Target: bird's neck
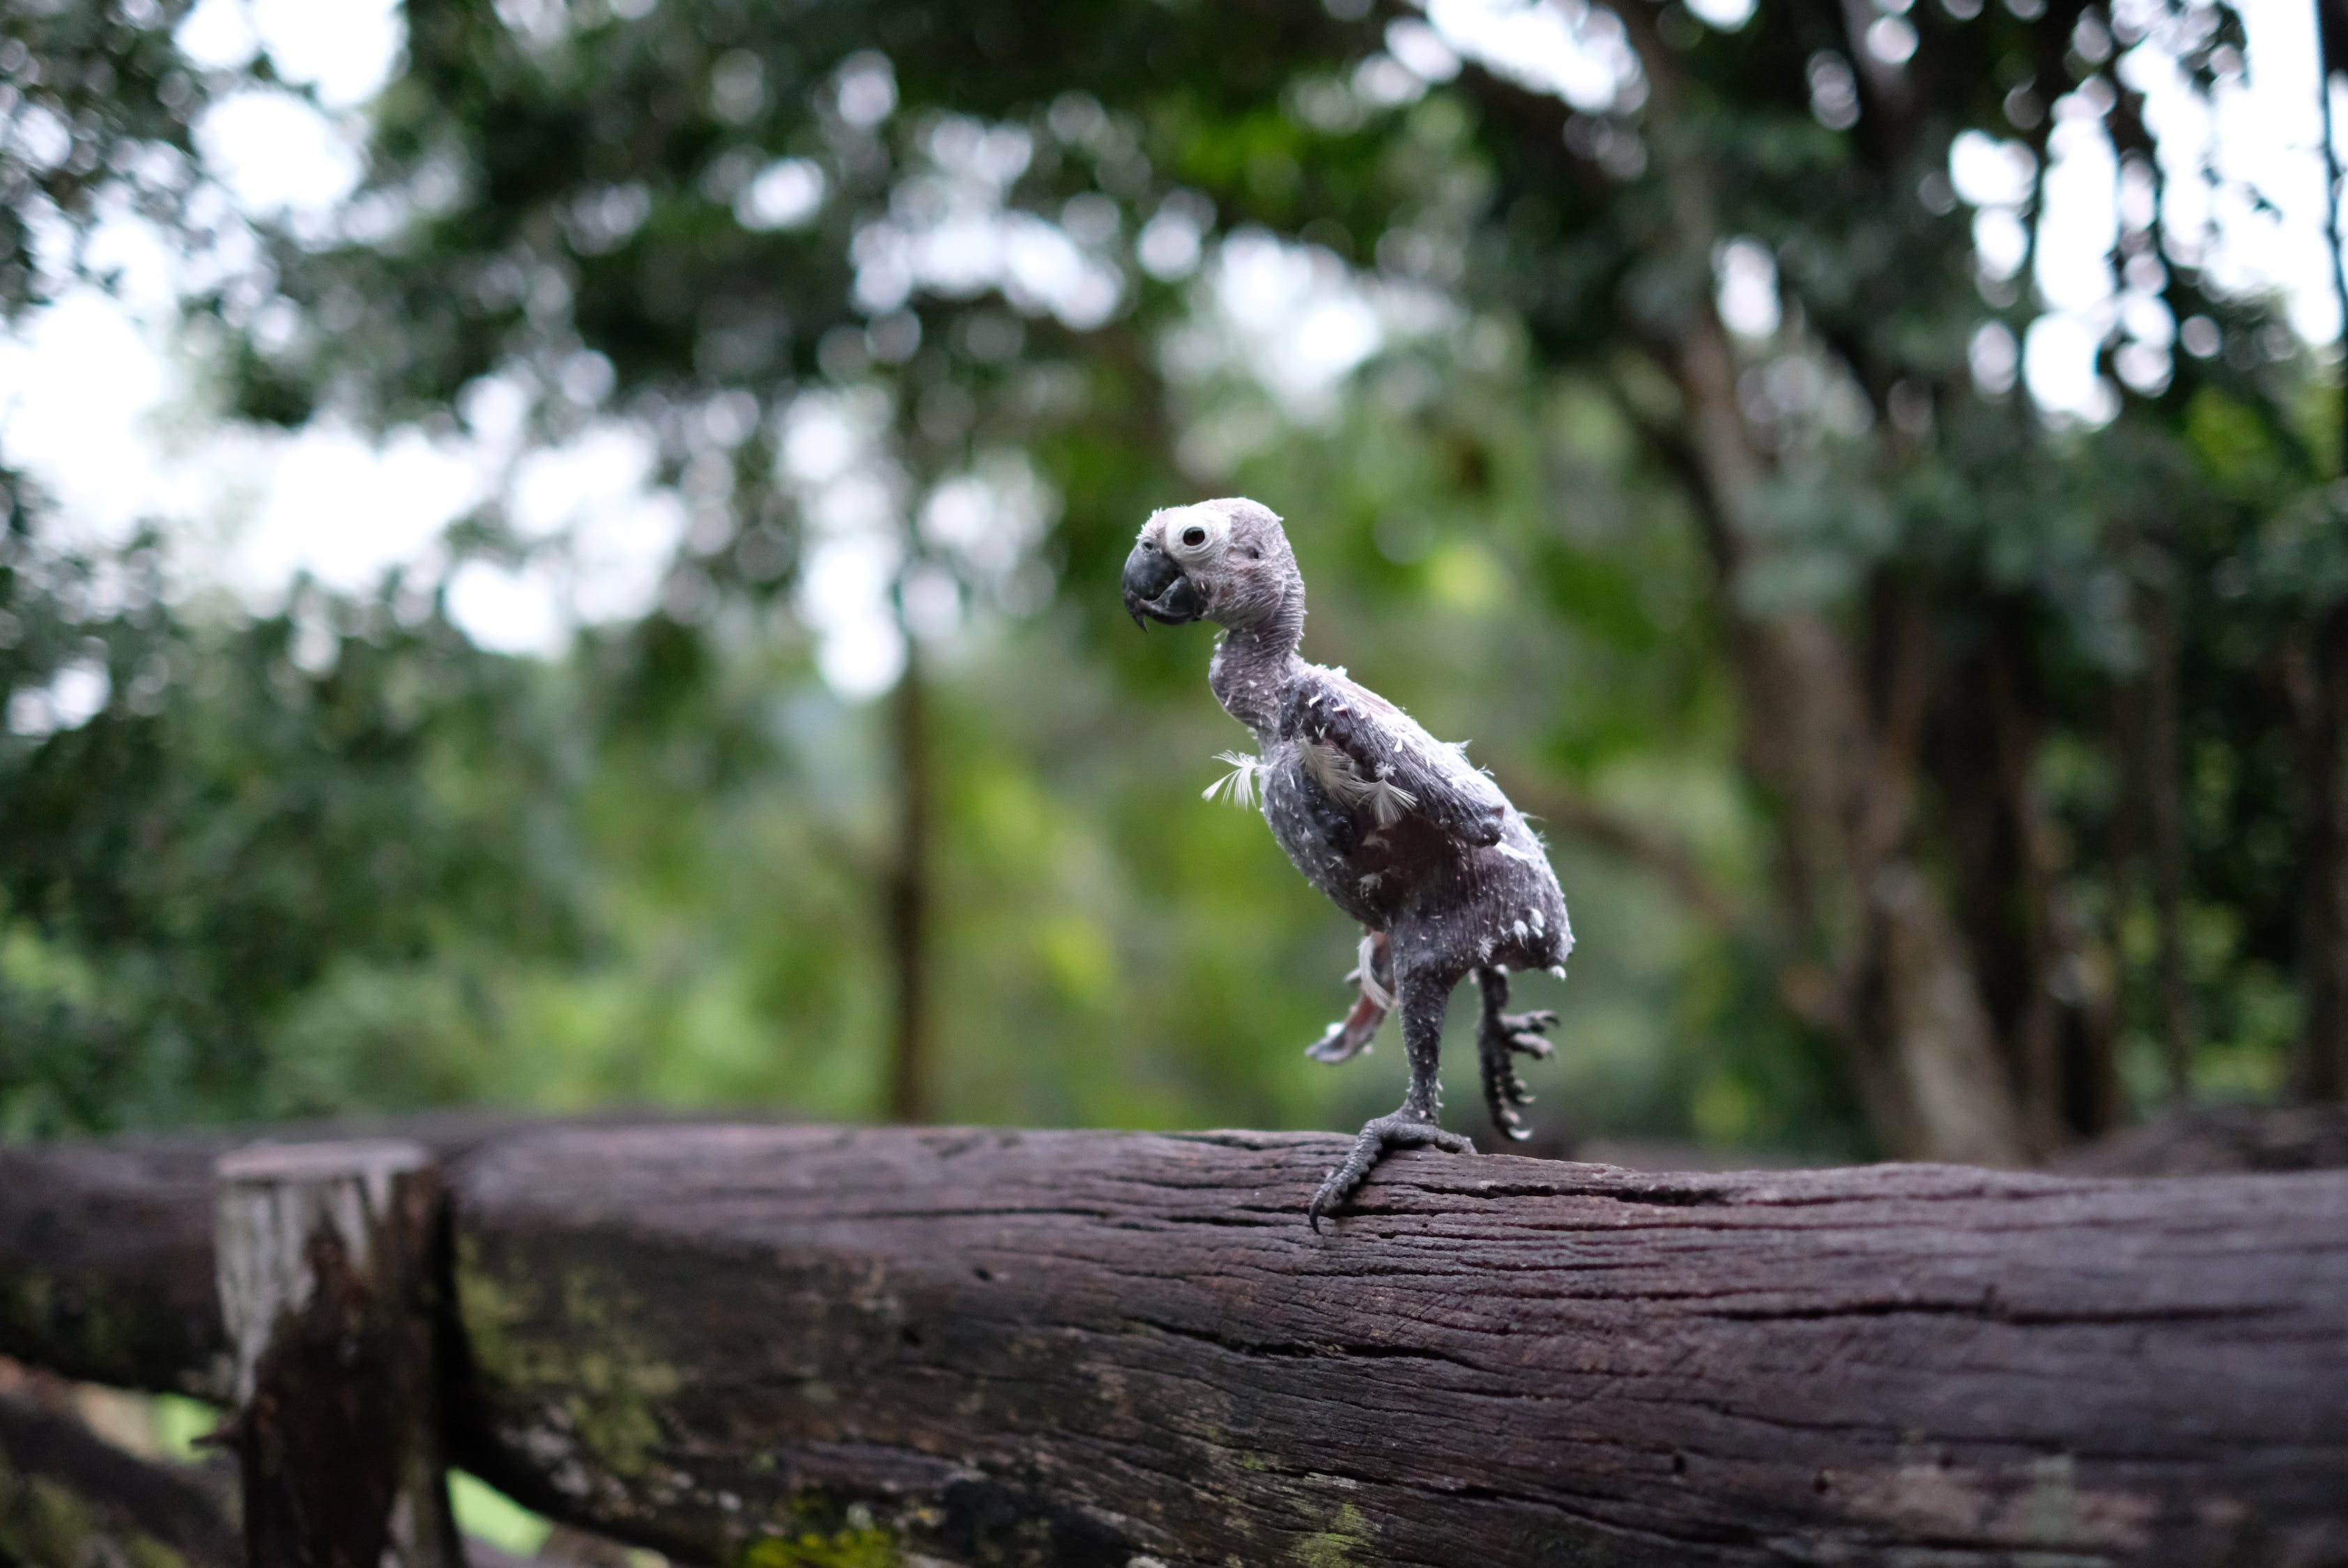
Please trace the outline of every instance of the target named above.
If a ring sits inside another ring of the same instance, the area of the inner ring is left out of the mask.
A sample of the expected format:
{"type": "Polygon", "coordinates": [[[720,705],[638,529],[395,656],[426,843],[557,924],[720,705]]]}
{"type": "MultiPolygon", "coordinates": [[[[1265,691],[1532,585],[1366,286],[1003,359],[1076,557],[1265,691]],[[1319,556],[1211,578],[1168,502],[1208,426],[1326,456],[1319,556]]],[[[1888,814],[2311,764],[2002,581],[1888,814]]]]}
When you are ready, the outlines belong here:
{"type": "Polygon", "coordinates": [[[1210,670],[1210,688],[1228,713],[1251,729],[1261,744],[1268,744],[1277,729],[1284,690],[1303,663],[1299,653],[1303,622],[1303,594],[1298,583],[1275,612],[1258,620],[1230,627],[1218,644],[1210,670]]]}

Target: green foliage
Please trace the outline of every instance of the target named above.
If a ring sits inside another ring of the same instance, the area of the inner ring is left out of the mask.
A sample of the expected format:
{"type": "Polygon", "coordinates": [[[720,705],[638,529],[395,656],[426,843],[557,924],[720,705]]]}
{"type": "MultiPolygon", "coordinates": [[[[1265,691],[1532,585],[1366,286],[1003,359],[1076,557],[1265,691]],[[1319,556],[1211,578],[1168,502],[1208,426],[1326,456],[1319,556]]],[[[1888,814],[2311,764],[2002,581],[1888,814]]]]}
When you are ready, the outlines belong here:
{"type": "Polygon", "coordinates": [[[523,689],[546,676],[479,653],[434,611],[412,626],[395,614],[396,588],[366,606],[297,593],[301,613],[253,620],[183,620],[161,602],[151,544],[109,557],[57,552],[18,531],[0,575],[0,607],[15,636],[0,655],[0,680],[16,693],[63,692],[61,676],[100,687],[107,702],[88,722],[0,737],[0,962],[11,1018],[2,1110],[13,1132],[318,1109],[302,1081],[342,1065],[367,1070],[366,1007],[394,1032],[427,1025],[359,980],[353,965],[398,966],[443,954],[466,930],[494,931],[509,953],[557,953],[575,945],[560,825],[539,808],[564,761],[551,738],[527,732],[537,714],[523,689]],[[273,1043],[320,1021],[324,1059],[292,1061],[273,1043]]]}
{"type": "Polygon", "coordinates": [[[49,295],[60,269],[39,255],[47,225],[61,224],[75,244],[64,270],[75,275],[105,277],[78,246],[89,225],[110,211],[136,211],[176,225],[191,222],[189,201],[198,183],[192,129],[218,85],[183,60],[173,43],[173,30],[192,8],[191,0],[147,0],[129,5],[22,4],[0,15],[0,113],[8,119],[12,132],[0,146],[0,321],[10,321],[49,295]]]}
{"type": "MultiPolygon", "coordinates": [[[[817,675],[805,568],[826,527],[782,459],[787,417],[810,397],[860,398],[896,484],[901,574],[944,573],[964,618],[922,645],[938,828],[929,872],[937,1109],[953,1119],[1103,1125],[1330,1124],[1393,1093],[1398,1052],[1334,1076],[1300,1057],[1339,1003],[1354,936],[1293,878],[1254,820],[1195,798],[1234,732],[1203,691],[1203,638],[1136,634],[1117,612],[1116,568],[1150,507],[1204,490],[1254,494],[1287,516],[1313,594],[1309,655],[1347,666],[1489,764],[1553,830],[1581,934],[1560,1057],[1532,1077],[1576,1126],[1865,1151],[1853,1074],[1794,995],[1831,956],[1797,892],[1741,682],[1749,625],[1811,615],[1873,670],[1897,609],[1921,626],[1933,696],[1917,743],[1918,858],[1959,915],[1998,1026],[2016,1039],[2035,983],[2007,959],[2060,913],[2065,1016],[2113,1035],[2139,1099],[2157,1093],[2158,923],[2144,858],[2142,742],[2125,717],[2150,677],[2149,627],[2173,624],[2188,882],[2186,947],[2211,1091],[2272,1091],[2298,1020],[2292,862],[2300,807],[2276,668],[2287,643],[2348,591],[2329,393],[2257,304],[2217,299],[2146,234],[2123,242],[2160,311],[2210,317],[2222,341],[2093,430],[2053,425],[1967,374],[1975,333],[2029,320],[2017,286],[1982,275],[1968,213],[1930,191],[1960,130],[2019,139],[2044,167],[2047,128],[2007,119],[2013,92],[2112,85],[2075,42],[2081,7],[1917,9],[1908,99],[1831,129],[1812,111],[1810,62],[1844,45],[1844,8],[1805,0],[1716,34],[1679,11],[1629,14],[1653,67],[1647,108],[1577,113],[1472,65],[1450,84],[1379,98],[1354,85],[1384,34],[1308,5],[1059,7],[1022,3],[530,5],[412,0],[402,69],[372,111],[363,228],[263,234],[268,265],[191,303],[212,375],[245,417],[450,424],[490,382],[522,394],[536,441],[630,420],[701,515],[659,611],[540,664],[471,647],[424,582],[348,601],[301,584],[276,615],[165,592],[154,542],[77,553],[17,484],[0,571],[0,694],[52,707],[67,676],[106,694],[87,723],[29,716],[0,737],[0,1133],[448,1103],[694,1102],[858,1117],[881,1109],[896,965],[880,910],[897,861],[902,755],[882,706],[843,703],[817,675]],[[1200,284],[1135,266],[1130,238],[1154,220],[1193,222],[1205,242],[1269,232],[1361,269],[1400,325],[1320,411],[1283,403],[1242,370],[1200,284]],[[1748,497],[1706,484],[1670,349],[1713,310],[1715,258],[1689,234],[1689,193],[1775,265],[1784,321],[1767,340],[1727,343],[1757,479],[1748,497]],[[1119,283],[1110,304],[1077,309],[989,270],[908,272],[922,226],[970,201],[1060,232],[1119,283]],[[912,521],[941,485],[1016,460],[1050,500],[1014,570],[985,568],[912,521]],[[2045,831],[2024,845],[1977,809],[1992,785],[2045,831]]],[[[135,26],[98,7],[42,8],[0,25],[77,128],[60,165],[0,162],[0,181],[84,218],[111,189],[176,222],[191,116],[219,90],[170,60],[168,5],[135,26]]],[[[15,200],[0,201],[0,312],[39,296],[15,200]]],[[[2240,34],[2230,9],[2187,6],[2187,68],[2207,77],[2240,34]]],[[[458,531],[458,557],[517,548],[493,507],[458,531]]],[[[2139,153],[2138,105],[2114,88],[2114,140],[2139,153]]]]}

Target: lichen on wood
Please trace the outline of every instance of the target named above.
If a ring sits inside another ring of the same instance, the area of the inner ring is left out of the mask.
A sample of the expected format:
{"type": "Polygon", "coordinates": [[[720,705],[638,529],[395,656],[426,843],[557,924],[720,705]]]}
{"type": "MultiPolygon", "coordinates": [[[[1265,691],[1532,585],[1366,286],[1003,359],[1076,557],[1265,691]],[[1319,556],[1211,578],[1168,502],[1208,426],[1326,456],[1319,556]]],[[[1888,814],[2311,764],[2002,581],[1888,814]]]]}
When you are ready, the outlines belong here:
{"type": "Polygon", "coordinates": [[[1336,1568],[1390,1561],[1662,1565],[1930,1557],[1947,1565],[2331,1561],[2348,1545],[2348,1174],[2138,1184],[1926,1167],[1663,1176],[1504,1157],[1398,1156],[1330,1236],[1304,1229],[1297,1207],[1342,1148],[1329,1138],[747,1129],[558,1130],[487,1145],[455,1171],[467,1289],[506,1305],[469,1404],[477,1468],[587,1524],[719,1562],[867,1544],[798,1522],[805,1496],[863,1503],[908,1562],[1123,1568],[1131,1561],[1336,1568]],[[555,1493],[533,1449],[550,1411],[612,1402],[618,1372],[585,1352],[632,1361],[623,1465],[575,1440],[573,1488],[555,1493]]]}
{"type": "MultiPolygon", "coordinates": [[[[517,1130],[478,1139],[452,1171],[457,1300],[447,1306],[455,1402],[443,1425],[464,1467],[547,1515],[708,1563],[894,1553],[903,1568],[1220,1568],[1390,1562],[1661,1565],[1910,1561],[1952,1567],[2348,1562],[2348,1172],[2121,1181],[1930,1167],[1670,1175],[1502,1157],[1397,1156],[1330,1234],[1313,1238],[1297,1210],[1344,1144],[1312,1135],[1152,1135],[691,1126],[517,1130]]],[[[226,1345],[216,1305],[181,1302],[190,1209],[209,1222],[205,1172],[67,1149],[0,1151],[0,1340],[118,1383],[182,1386],[226,1345]],[[124,1329],[100,1354],[78,1300],[124,1329]]]]}
{"type": "Polygon", "coordinates": [[[732,1568],[902,1568],[904,1554],[899,1533],[878,1523],[868,1507],[859,1503],[839,1510],[819,1498],[803,1499],[794,1510],[798,1516],[797,1529],[788,1527],[756,1538],[736,1556],[732,1568]]]}

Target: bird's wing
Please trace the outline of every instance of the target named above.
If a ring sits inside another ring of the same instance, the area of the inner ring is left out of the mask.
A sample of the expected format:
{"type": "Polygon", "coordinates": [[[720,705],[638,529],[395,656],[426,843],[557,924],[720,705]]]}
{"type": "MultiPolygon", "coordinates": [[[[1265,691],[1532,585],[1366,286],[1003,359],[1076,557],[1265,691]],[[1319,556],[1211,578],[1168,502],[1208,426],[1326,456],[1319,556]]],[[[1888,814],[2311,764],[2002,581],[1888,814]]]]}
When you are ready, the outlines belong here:
{"type": "Polygon", "coordinates": [[[1492,779],[1468,762],[1462,749],[1437,741],[1400,709],[1338,672],[1311,666],[1292,684],[1282,728],[1304,748],[1304,761],[1332,796],[1349,807],[1367,806],[1383,826],[1406,813],[1417,815],[1463,842],[1488,847],[1500,841],[1508,810],[1507,800],[1492,779]]]}

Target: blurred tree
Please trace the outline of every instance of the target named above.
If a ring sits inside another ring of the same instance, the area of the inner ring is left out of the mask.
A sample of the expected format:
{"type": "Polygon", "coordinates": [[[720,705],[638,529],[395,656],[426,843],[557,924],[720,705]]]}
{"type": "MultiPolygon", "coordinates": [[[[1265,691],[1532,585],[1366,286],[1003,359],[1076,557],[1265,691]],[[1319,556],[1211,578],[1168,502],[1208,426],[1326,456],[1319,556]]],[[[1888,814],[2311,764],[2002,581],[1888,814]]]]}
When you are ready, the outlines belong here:
{"type": "MultiPolygon", "coordinates": [[[[1734,36],[1709,32],[1675,6],[1618,11],[1641,75],[1607,114],[1570,116],[1471,67],[1464,75],[1500,173],[1488,289],[1520,303],[1540,346],[1560,363],[1604,363],[1653,460],[1679,478],[1712,557],[1743,713],[1746,764],[1777,819],[1782,995],[1840,1047],[1884,1145],[1896,1151],[2010,1161],[2107,1128],[2124,1109],[2114,1037],[2134,861],[2148,868],[2154,1013],[2174,1093],[2188,1089],[2196,1039],[2196,892],[2223,880],[2228,917],[2249,927],[2222,968],[2287,960],[2277,901],[2224,862],[2277,850],[2294,791],[2287,775],[2238,784],[2222,806],[2197,787],[2213,765],[2234,774],[2266,747],[2188,702],[2274,714],[2276,655],[2305,615],[2272,600],[2249,661],[2240,612],[2289,504],[2330,477],[2299,434],[2296,372],[2272,361],[2281,327],[2200,283],[2203,236],[2170,223],[2142,88],[2169,60],[2198,92],[2240,67],[2240,22],[2223,5],[1765,6],[1734,36]],[[2038,313],[2028,270],[1988,254],[1956,202],[1947,170],[1960,137],[1990,138],[2033,175],[2020,213],[2035,218],[2060,129],[2107,137],[2120,157],[2120,219],[2110,242],[2120,305],[2100,364],[2118,368],[2116,418],[2090,435],[2037,418],[2011,393],[2017,337],[2038,313]],[[2228,485],[2195,427],[2222,417],[2262,448],[2258,486],[2228,485]],[[2048,775],[2064,752],[2105,757],[2117,799],[2061,798],[2048,775]],[[1740,264],[1767,279],[1772,317],[1732,331],[1718,304],[1740,264]],[[2081,837],[2107,842],[2099,879],[2078,863],[2081,837]]],[[[2337,877],[2338,851],[2310,837],[2315,878],[2337,877]]]]}
{"type": "Polygon", "coordinates": [[[478,651],[436,614],[410,625],[395,616],[396,587],[376,605],[345,604],[300,590],[287,614],[222,627],[185,621],[164,606],[154,542],[97,556],[46,546],[20,521],[0,570],[0,680],[11,692],[0,758],[0,1107],[11,1131],[305,1109],[298,1067],[270,1047],[306,995],[349,963],[411,964],[473,932],[494,932],[510,952],[559,951],[572,942],[561,841],[537,805],[563,755],[552,738],[522,727],[549,707],[524,689],[545,676],[478,651]]]}
{"type": "MultiPolygon", "coordinates": [[[[2285,673],[2303,802],[2302,810],[2298,936],[2304,1012],[2295,1076],[2299,1088],[2319,1101],[2348,1099],[2348,766],[2343,766],[2343,747],[2348,745],[2348,589],[2336,543],[2327,562],[2300,563],[2315,567],[2313,582],[2302,584],[2304,629],[2285,650],[2285,673]]],[[[2343,180],[2334,111],[2335,88],[2348,67],[2348,17],[2319,0],[2315,11],[2326,202],[2325,232],[2335,301],[2342,311],[2341,359],[2348,368],[2348,239],[2343,238],[2341,204],[2348,191],[2343,180]]],[[[2336,473],[2348,480],[2348,392],[2335,409],[2336,473]]],[[[2330,511],[2340,511],[2336,491],[2330,511]]]]}
{"type": "MultiPolygon", "coordinates": [[[[413,955],[441,939],[452,906],[530,932],[551,925],[520,872],[532,836],[514,830],[514,797],[458,804],[417,775],[453,752],[501,752],[489,776],[527,793],[532,778],[523,758],[498,747],[483,658],[440,620],[395,624],[388,595],[373,608],[296,594],[304,612],[226,629],[191,624],[164,603],[161,554],[150,536],[111,548],[68,544],[24,476],[0,469],[0,1131],[17,1133],[263,1109],[275,1091],[261,1041],[304,988],[345,954],[413,955]]],[[[195,124],[232,77],[192,67],[173,43],[188,5],[135,0],[119,5],[17,5],[0,17],[0,317],[13,326],[65,284],[113,285],[108,253],[89,243],[101,226],[130,218],[159,225],[191,252],[213,242],[229,215],[195,155],[195,124]]]]}
{"type": "MultiPolygon", "coordinates": [[[[407,68],[379,109],[371,190],[407,219],[394,239],[317,249],[282,236],[275,257],[288,294],[312,306],[312,332],[273,356],[247,359],[242,404],[265,414],[295,385],[382,421],[446,407],[484,377],[526,388],[535,427],[550,439],[579,428],[606,394],[659,434],[669,476],[720,461],[731,519],[682,570],[720,590],[785,594],[804,555],[808,483],[793,486],[783,414],[795,407],[847,425],[863,489],[828,499],[835,511],[884,496],[882,526],[902,661],[892,705],[896,839],[880,883],[894,1005],[889,1109],[903,1119],[927,1115],[933,999],[935,749],[919,622],[1020,592],[1019,516],[1035,487],[1021,454],[1048,441],[1117,504],[1085,507],[1084,554],[1099,555],[1131,508],[1170,492],[1148,339],[1175,302],[1169,290],[1111,325],[1126,281],[1109,254],[1121,218],[1103,182],[1138,195],[1149,176],[1128,128],[1080,95],[1045,94],[1007,118],[974,119],[928,82],[901,84],[860,11],[776,15],[674,5],[634,15],[586,7],[412,6],[407,68]],[[857,389],[826,409],[801,395],[823,384],[857,389]],[[733,451],[711,438],[714,414],[732,435],[733,451]]],[[[942,44],[960,30],[947,16],[905,14],[942,44]]],[[[236,328],[251,318],[226,294],[214,306],[236,328]]]]}
{"type": "MultiPolygon", "coordinates": [[[[2176,61],[2189,94],[2240,73],[2240,20],[2220,4],[1782,4],[1719,27],[1678,5],[1497,9],[1541,49],[1479,55],[1465,15],[1335,0],[1325,8],[813,3],[784,14],[714,0],[412,0],[404,65],[375,109],[366,183],[335,231],[268,235],[267,265],[197,304],[225,330],[239,407],[289,422],[324,407],[380,426],[516,403],[543,446],[618,421],[647,433],[693,520],[657,612],[537,679],[480,658],[449,689],[505,694],[447,728],[457,804],[402,803],[417,845],[531,842],[490,779],[540,777],[557,799],[536,830],[576,854],[572,881],[485,857],[519,905],[583,909],[579,965],[456,883],[399,894],[494,954],[501,1030],[559,1042],[528,1095],[792,1095],[817,1109],[1105,1120],[1294,1115],[1308,1080],[1265,1043],[1314,1033],[1306,975],[1344,950],[1243,830],[1165,789],[1170,761],[1214,749],[1193,648],[1137,638],[1116,618],[1115,566],[1143,514],[1200,486],[1249,489],[1292,515],[1316,597],[1315,641],[1486,755],[1569,836],[1653,871],[1686,907],[1658,916],[1610,898],[1576,971],[1592,1040],[1624,995],[1713,1056],[1645,1080],[1659,1124],[1830,1140],[1853,1096],[1885,1151],[2013,1161],[2110,1126],[2134,1101],[2207,1085],[2269,1089],[2294,1034],[2303,1089],[2336,1093],[2343,946],[2338,470],[2307,363],[2263,306],[2216,296],[2147,122],[2145,74],[2176,61]],[[2031,244],[2063,141],[2107,141],[2118,172],[2100,420],[2040,417],[2013,383],[2039,311],[2031,244]],[[1304,336],[1219,316],[1220,281],[1245,264],[1311,273],[1381,325],[1383,350],[1313,381],[1304,336]],[[887,581],[886,719],[841,706],[810,675],[848,552],[887,581]],[[2014,188],[1966,212],[1950,175],[1961,150],[2008,170],[2014,188]],[[887,995],[892,1065],[858,1064],[867,1010],[887,995]]],[[[278,990],[233,1002],[363,1043],[401,1004],[400,955],[422,950],[391,910],[305,951],[278,990]]],[[[104,951],[47,890],[11,907],[61,954],[104,951]]],[[[25,768],[80,768],[77,727],[12,740],[25,768]]],[[[368,645],[438,659],[438,624],[390,618],[368,645]]],[[[52,694],[79,611],[10,688],[52,694]]],[[[469,548],[524,549],[492,510],[469,548]]]]}
{"type": "Polygon", "coordinates": [[[22,5],[0,15],[0,119],[10,133],[0,140],[0,318],[11,322],[45,297],[56,278],[104,275],[81,245],[93,224],[111,212],[133,211],[187,232],[202,228],[209,213],[190,204],[201,187],[192,132],[217,84],[182,59],[172,32],[191,8],[190,0],[133,0],[121,5],[22,5]]]}

